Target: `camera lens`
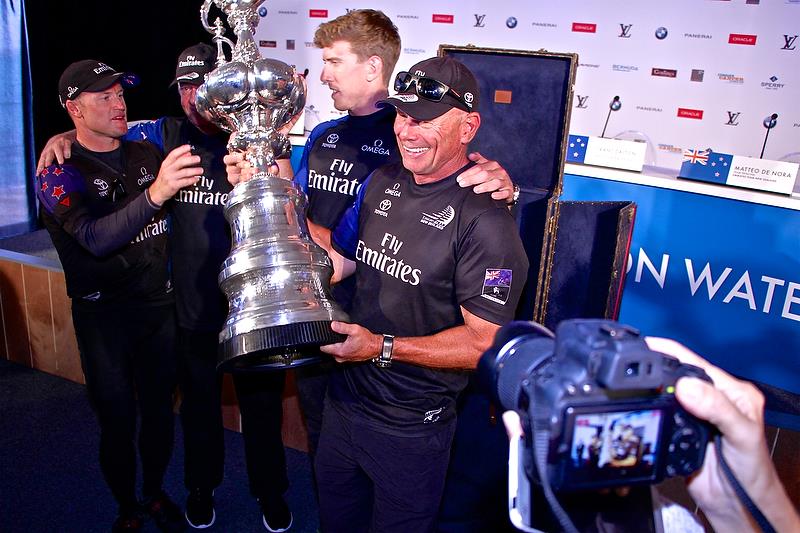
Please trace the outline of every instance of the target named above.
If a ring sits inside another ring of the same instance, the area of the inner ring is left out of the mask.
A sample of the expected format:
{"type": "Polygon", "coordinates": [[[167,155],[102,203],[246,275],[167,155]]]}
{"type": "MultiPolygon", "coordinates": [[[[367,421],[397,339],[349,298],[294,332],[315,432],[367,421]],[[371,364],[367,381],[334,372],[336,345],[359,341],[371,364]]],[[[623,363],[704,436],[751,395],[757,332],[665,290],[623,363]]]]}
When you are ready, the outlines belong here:
{"type": "Polygon", "coordinates": [[[478,364],[478,376],[485,390],[489,391],[494,400],[506,409],[516,409],[523,382],[540,363],[552,355],[554,343],[551,332],[542,326],[532,322],[517,321],[509,324],[499,330],[492,346],[483,354],[478,364]]]}

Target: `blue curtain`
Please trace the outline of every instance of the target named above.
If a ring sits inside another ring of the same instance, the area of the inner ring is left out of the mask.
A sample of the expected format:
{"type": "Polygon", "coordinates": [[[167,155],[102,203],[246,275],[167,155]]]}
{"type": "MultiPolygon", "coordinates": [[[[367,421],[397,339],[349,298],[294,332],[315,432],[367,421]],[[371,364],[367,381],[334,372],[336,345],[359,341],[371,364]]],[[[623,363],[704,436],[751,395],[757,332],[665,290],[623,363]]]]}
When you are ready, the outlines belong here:
{"type": "Polygon", "coordinates": [[[0,237],[23,233],[35,229],[35,208],[32,177],[35,170],[33,162],[32,96],[27,33],[23,0],[0,0],[0,189],[3,198],[0,210],[0,237]]]}

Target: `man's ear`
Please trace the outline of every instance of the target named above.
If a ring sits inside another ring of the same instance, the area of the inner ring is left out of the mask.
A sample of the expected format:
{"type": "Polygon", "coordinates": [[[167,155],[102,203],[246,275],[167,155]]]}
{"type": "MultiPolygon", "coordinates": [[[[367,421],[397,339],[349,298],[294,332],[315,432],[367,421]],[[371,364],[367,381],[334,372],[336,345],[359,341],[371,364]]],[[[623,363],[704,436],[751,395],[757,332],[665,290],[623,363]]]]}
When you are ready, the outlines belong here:
{"type": "Polygon", "coordinates": [[[462,118],[461,127],[461,142],[464,144],[469,144],[474,138],[481,124],[481,118],[478,112],[469,112],[462,118]]]}
{"type": "Polygon", "coordinates": [[[368,58],[365,63],[367,68],[366,77],[367,81],[372,82],[377,79],[377,80],[382,81],[383,77],[383,62],[381,58],[377,55],[373,55],[368,58]]]}
{"type": "Polygon", "coordinates": [[[67,100],[65,106],[68,113],[73,117],[78,118],[82,118],[82,111],[79,105],[73,100],[67,100]]]}

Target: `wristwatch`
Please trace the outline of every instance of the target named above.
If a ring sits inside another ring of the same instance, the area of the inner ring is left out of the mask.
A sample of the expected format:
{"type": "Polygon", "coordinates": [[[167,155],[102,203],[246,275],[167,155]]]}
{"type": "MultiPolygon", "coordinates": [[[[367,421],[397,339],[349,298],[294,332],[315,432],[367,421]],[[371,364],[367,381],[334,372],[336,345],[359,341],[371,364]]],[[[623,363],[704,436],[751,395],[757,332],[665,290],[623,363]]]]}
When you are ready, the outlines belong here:
{"type": "Polygon", "coordinates": [[[386,334],[383,334],[383,340],[382,349],[379,355],[371,360],[379,367],[382,368],[389,368],[392,364],[392,355],[394,336],[386,334]]]}

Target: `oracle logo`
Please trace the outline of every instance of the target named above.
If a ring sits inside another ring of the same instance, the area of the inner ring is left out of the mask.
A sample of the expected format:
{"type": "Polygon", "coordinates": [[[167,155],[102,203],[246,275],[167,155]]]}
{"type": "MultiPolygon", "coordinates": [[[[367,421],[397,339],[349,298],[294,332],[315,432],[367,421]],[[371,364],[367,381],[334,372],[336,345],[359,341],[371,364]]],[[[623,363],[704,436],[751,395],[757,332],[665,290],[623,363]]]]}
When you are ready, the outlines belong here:
{"type": "Polygon", "coordinates": [[[756,45],[757,35],[741,34],[735,34],[731,33],[729,36],[728,44],[756,45]]]}
{"type": "Polygon", "coordinates": [[[597,25],[594,23],[586,23],[572,22],[572,31],[575,32],[596,33],[597,25]]]}
{"type": "Polygon", "coordinates": [[[309,12],[309,17],[314,18],[327,18],[328,16],[328,10],[326,9],[310,9],[309,12]]]}
{"type": "Polygon", "coordinates": [[[454,15],[448,14],[432,14],[432,23],[446,23],[450,24],[454,23],[454,15]]]}
{"type": "Polygon", "coordinates": [[[677,115],[678,117],[695,119],[702,120],[703,116],[703,110],[692,109],[686,108],[678,108],[677,115]]]}

